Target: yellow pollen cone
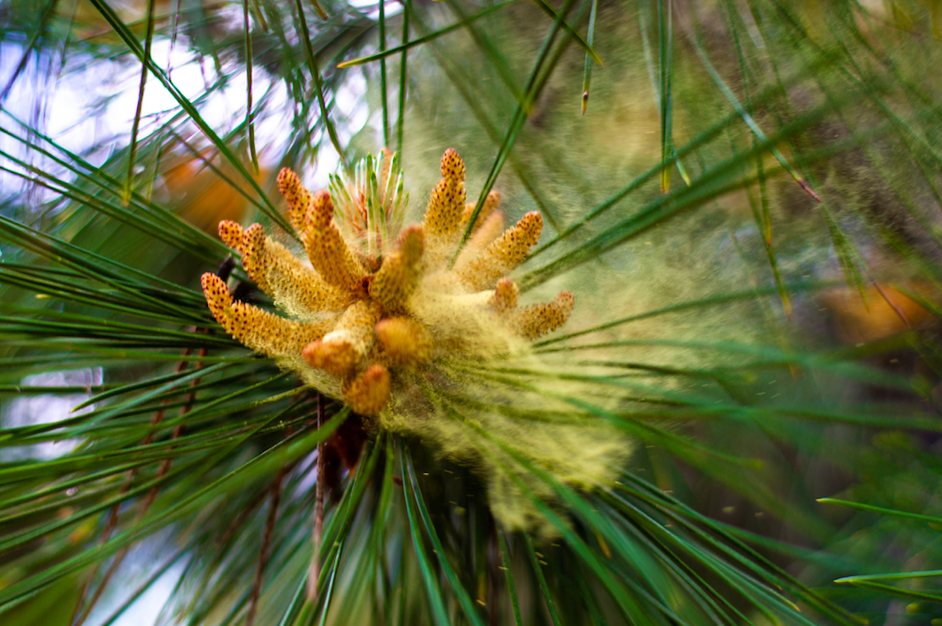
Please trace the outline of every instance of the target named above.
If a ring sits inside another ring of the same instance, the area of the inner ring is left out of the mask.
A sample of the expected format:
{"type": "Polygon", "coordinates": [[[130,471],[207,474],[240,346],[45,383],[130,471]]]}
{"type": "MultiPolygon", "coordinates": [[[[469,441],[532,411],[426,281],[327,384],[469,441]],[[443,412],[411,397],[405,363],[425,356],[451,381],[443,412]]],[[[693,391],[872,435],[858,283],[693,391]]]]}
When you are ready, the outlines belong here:
{"type": "Polygon", "coordinates": [[[440,240],[446,241],[454,238],[459,229],[465,205],[466,194],[464,182],[466,174],[465,165],[455,150],[449,148],[443,155],[440,168],[442,176],[430,195],[427,210],[425,216],[425,227],[427,235],[436,242],[440,240]]]}
{"type": "Polygon", "coordinates": [[[361,360],[361,356],[356,349],[352,340],[348,337],[331,333],[332,337],[322,340],[311,342],[304,347],[301,354],[305,361],[313,367],[323,370],[332,376],[339,378],[349,375],[356,370],[361,360]]]}
{"type": "Polygon", "coordinates": [[[323,337],[332,324],[332,320],[315,323],[310,323],[288,320],[241,302],[234,302],[226,284],[215,274],[205,273],[200,280],[210,309],[214,317],[228,333],[249,348],[273,358],[286,357],[296,357],[304,346],[323,337]]]}
{"type": "Polygon", "coordinates": [[[358,301],[351,305],[343,314],[332,331],[323,337],[322,341],[316,341],[304,347],[302,357],[313,367],[324,370],[330,375],[340,378],[350,375],[364,364],[373,342],[373,329],[380,316],[380,307],[377,303],[369,301],[358,301]]]}
{"type": "Polygon", "coordinates": [[[343,237],[336,223],[333,222],[333,205],[329,192],[323,190],[316,193],[307,211],[307,215],[302,233],[306,251],[314,268],[328,283],[351,293],[359,294],[362,290],[362,281],[366,277],[366,273],[343,237]]]}
{"type": "Polygon", "coordinates": [[[404,367],[411,367],[423,364],[430,360],[433,352],[433,338],[427,329],[408,318],[402,317],[382,319],[375,327],[375,332],[384,350],[385,354],[393,365],[404,367]]]}
{"type": "Polygon", "coordinates": [[[562,291],[551,302],[544,304],[530,305],[515,313],[511,321],[512,326],[517,334],[528,340],[534,340],[555,330],[567,322],[574,307],[574,295],[568,291],[562,291]]]}
{"type": "Polygon", "coordinates": [[[343,398],[353,411],[368,416],[378,415],[387,402],[390,394],[390,378],[388,370],[380,364],[373,364],[356,377],[343,381],[341,388],[343,398]]]}
{"type": "Polygon", "coordinates": [[[218,233],[220,237],[229,247],[241,252],[241,248],[243,235],[243,229],[239,224],[228,220],[219,221],[218,228],[218,233]]]}
{"type": "Polygon", "coordinates": [[[494,294],[487,303],[499,314],[504,315],[516,308],[519,295],[519,289],[515,283],[509,278],[501,278],[497,283],[494,294]]]}
{"type": "Polygon", "coordinates": [[[370,295],[378,301],[389,311],[398,311],[404,307],[418,284],[421,274],[421,267],[420,263],[424,247],[422,227],[418,225],[411,225],[405,229],[400,237],[399,248],[384,259],[382,266],[371,283],[369,289],[370,295]]]}
{"type": "Polygon", "coordinates": [[[489,288],[500,277],[513,269],[527,258],[530,250],[539,239],[543,224],[542,216],[537,212],[529,212],[519,222],[494,241],[479,255],[471,260],[463,267],[457,271],[459,279],[473,291],[489,288]]]}
{"type": "Polygon", "coordinates": [[[244,231],[241,245],[243,266],[249,276],[261,290],[270,295],[278,306],[297,316],[304,317],[312,312],[335,311],[347,305],[350,299],[350,295],[327,283],[313,270],[305,265],[285,247],[267,237],[260,224],[254,224],[244,231]]]}
{"type": "Polygon", "coordinates": [[[287,168],[282,168],[277,177],[277,184],[280,192],[288,204],[287,218],[294,229],[298,232],[302,231],[308,207],[313,199],[310,191],[304,187],[296,173],[287,168]]]}

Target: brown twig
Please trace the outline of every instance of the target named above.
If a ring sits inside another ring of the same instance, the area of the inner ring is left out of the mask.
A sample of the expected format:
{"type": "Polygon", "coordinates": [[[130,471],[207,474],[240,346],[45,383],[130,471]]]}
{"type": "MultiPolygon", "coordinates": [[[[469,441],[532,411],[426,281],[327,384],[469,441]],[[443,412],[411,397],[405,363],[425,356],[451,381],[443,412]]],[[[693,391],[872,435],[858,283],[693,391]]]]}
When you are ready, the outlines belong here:
{"type": "MultiPolygon", "coordinates": [[[[260,491],[246,507],[241,511],[237,517],[216,541],[216,547],[223,545],[228,540],[238,527],[242,525],[248,517],[262,502],[271,492],[274,486],[273,484],[264,490],[260,491]]],[[[288,474],[300,463],[301,459],[297,459],[285,466],[285,474],[288,474]]]]}
{"type": "MultiPolygon", "coordinates": [[[[317,473],[313,538],[313,552],[306,589],[308,599],[312,604],[316,603],[318,595],[318,583],[321,571],[321,567],[319,555],[323,538],[324,494],[326,487],[326,483],[324,451],[324,442],[322,441],[318,446],[317,473]]],[[[317,393],[317,424],[318,430],[322,427],[324,419],[323,400],[322,395],[317,393]]]]}
{"type": "Polygon", "coordinates": [[[282,484],[288,469],[284,464],[280,469],[271,487],[271,502],[266,521],[262,544],[259,553],[258,564],[254,580],[250,603],[245,622],[246,626],[252,626],[255,618],[260,593],[263,574],[269,557],[269,551],[277,517],[277,513],[282,493],[282,484]]]}
{"type": "Polygon", "coordinates": [[[487,609],[490,626],[495,626],[499,623],[501,615],[500,604],[497,600],[500,592],[498,580],[501,574],[501,550],[498,538],[496,524],[492,518],[489,523],[489,528],[486,551],[487,555],[487,572],[488,604],[487,609]]]}
{"type": "MultiPolygon", "coordinates": [[[[72,625],[80,626],[85,622],[116,571],[129,551],[130,546],[126,546],[116,555],[88,603],[77,619],[74,618],[87,593],[88,587],[97,570],[87,578],[73,612],[72,625]]],[[[159,484],[151,488],[144,500],[135,519],[135,525],[140,522],[154,501],[159,489],[159,484]]],[[[100,544],[104,543],[117,522],[117,509],[119,505],[117,503],[112,509],[106,529],[100,544]]],[[[191,391],[186,394],[185,404],[181,410],[180,417],[188,413],[195,398],[195,391],[191,391]]],[[[159,481],[168,473],[172,459],[166,458],[161,463],[156,480],[159,481]]],[[[129,471],[129,476],[122,489],[122,494],[127,492],[139,469],[135,468],[129,471]]],[[[155,426],[163,420],[166,411],[161,407],[150,423],[155,426]]],[[[180,424],[174,429],[170,440],[177,440],[185,430],[185,424],[180,424]]],[[[152,442],[156,432],[154,428],[144,439],[141,445],[146,445],[152,442]]],[[[177,365],[178,374],[186,369],[185,360],[177,365]]],[[[199,384],[201,377],[191,380],[190,387],[192,388],[199,384]]],[[[200,348],[199,356],[204,357],[207,353],[206,348],[200,348]]],[[[197,362],[194,369],[200,369],[203,362],[197,362]]],[[[188,347],[183,354],[187,356],[192,352],[188,347]]],[[[161,403],[164,405],[169,401],[169,397],[161,403]]]]}
{"type": "Polygon", "coordinates": [[[908,328],[912,329],[912,324],[904,312],[881,286],[875,279],[873,283],[876,289],[885,301],[893,310],[905,325],[908,328]]]}
{"type": "MultiPolygon", "coordinates": [[[[86,577],[80,589],[69,624],[81,624],[84,618],[76,622],[76,618],[85,600],[91,582],[97,574],[99,569],[97,565],[92,572],[86,577]]],[[[117,525],[120,507],[123,499],[111,507],[107,521],[98,541],[98,545],[104,545],[117,525]]],[[[159,425],[165,417],[165,408],[173,398],[168,397],[161,401],[160,408],[155,413],[150,422],[152,427],[159,425]]],[[[140,469],[136,467],[129,470],[128,475],[118,495],[125,496],[130,489],[140,469]]],[[[176,364],[175,373],[180,374],[186,370],[189,364],[185,359],[176,364]]],[[[152,443],[156,431],[154,427],[141,442],[142,446],[152,443]]],[[[192,352],[192,348],[186,348],[182,356],[189,356],[192,352]]]]}
{"type": "MultiPolygon", "coordinates": [[[[84,603],[90,583],[98,573],[98,564],[84,581],[79,592],[69,623],[75,626],[81,626],[96,603],[108,581],[128,550],[124,549],[120,552],[104,577],[89,605],[76,622],[76,616],[84,603]]],[[[105,527],[99,538],[99,545],[106,543],[117,524],[122,499],[111,508],[105,527]]],[[[230,255],[220,265],[215,274],[223,280],[228,280],[234,265],[234,260],[230,255]]],[[[156,412],[151,421],[151,425],[155,427],[161,423],[166,413],[166,407],[172,398],[166,398],[160,403],[161,408],[156,412]]],[[[122,487],[119,495],[124,496],[129,490],[134,480],[139,472],[139,468],[132,468],[129,472],[126,480],[122,487]]],[[[137,522],[141,519],[156,495],[156,485],[148,495],[137,517],[137,522]]],[[[181,417],[189,412],[196,393],[190,391],[187,395],[187,400],[181,412],[181,417]]],[[[166,459],[162,462],[158,475],[159,480],[169,471],[170,460],[166,459]]],[[[153,428],[142,441],[141,446],[151,444],[158,429],[153,428]]],[[[189,364],[187,360],[180,360],[175,369],[175,373],[179,374],[186,370],[189,364]]],[[[183,434],[183,425],[179,425],[173,432],[172,439],[176,439],[183,434]]],[[[188,332],[210,332],[206,329],[190,326],[188,332]]],[[[186,348],[183,352],[184,357],[192,355],[192,348],[186,348]]],[[[200,378],[195,378],[190,385],[191,389],[199,384],[200,378]]],[[[204,356],[208,353],[204,347],[200,351],[200,356],[204,356]]],[[[202,362],[197,362],[194,369],[201,369],[202,362]]]]}
{"type": "MultiPolygon", "coordinates": [[[[230,538],[237,528],[244,524],[249,516],[264,500],[274,487],[274,483],[267,488],[259,492],[253,499],[239,514],[216,541],[216,547],[223,545],[230,538]]],[[[285,475],[289,474],[300,464],[303,459],[295,459],[286,465],[284,471],[285,475]]],[[[316,423],[316,418],[305,420],[305,428],[316,423]]],[[[287,431],[286,438],[294,435],[293,427],[287,425],[287,431]]]]}

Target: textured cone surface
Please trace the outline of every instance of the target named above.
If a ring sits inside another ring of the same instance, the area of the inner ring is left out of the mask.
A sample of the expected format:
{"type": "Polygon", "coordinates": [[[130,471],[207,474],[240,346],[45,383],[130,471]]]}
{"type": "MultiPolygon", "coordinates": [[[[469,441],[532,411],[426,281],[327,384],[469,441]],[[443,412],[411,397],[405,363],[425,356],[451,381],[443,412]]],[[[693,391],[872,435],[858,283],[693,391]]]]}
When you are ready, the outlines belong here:
{"type": "Polygon", "coordinates": [[[256,223],[244,231],[241,245],[243,266],[249,276],[263,292],[272,295],[271,285],[268,279],[271,267],[268,248],[265,234],[261,225],[256,223]]]}
{"type": "Polygon", "coordinates": [[[295,315],[301,316],[312,312],[333,311],[343,308],[349,301],[349,295],[325,282],[318,273],[306,266],[285,247],[267,237],[259,224],[254,224],[243,233],[242,252],[243,266],[248,274],[261,290],[271,296],[277,305],[295,315]]]}
{"type": "Polygon", "coordinates": [[[208,272],[202,276],[201,282],[208,305],[214,317],[229,334],[251,349],[271,357],[296,357],[304,346],[323,337],[333,322],[307,323],[288,320],[241,302],[234,302],[226,284],[217,276],[208,272]]]}
{"type": "Polygon", "coordinates": [[[529,212],[517,224],[509,229],[500,237],[494,241],[479,255],[471,260],[458,271],[459,280],[473,290],[485,289],[495,284],[496,280],[513,269],[527,258],[530,250],[537,242],[541,234],[543,223],[541,215],[537,212],[529,212]]]}
{"type": "Polygon", "coordinates": [[[405,367],[417,366],[428,362],[431,358],[433,350],[433,338],[427,329],[408,318],[396,317],[381,320],[375,327],[375,331],[386,356],[393,365],[405,367]]]}
{"type": "Polygon", "coordinates": [[[504,315],[516,308],[519,295],[519,289],[515,283],[509,278],[501,278],[497,283],[494,294],[488,302],[491,307],[499,314],[504,315]]]}
{"type": "Polygon", "coordinates": [[[413,224],[405,230],[400,238],[399,249],[391,253],[383,260],[383,264],[370,286],[370,295],[378,301],[389,311],[397,311],[404,308],[409,298],[415,290],[421,276],[421,260],[424,248],[422,228],[413,224]]]}
{"type": "Polygon", "coordinates": [[[498,212],[493,212],[468,240],[461,252],[455,264],[455,270],[459,271],[475,258],[479,256],[485,249],[503,233],[504,229],[504,219],[502,213],[498,212]]]}
{"type": "Polygon", "coordinates": [[[277,179],[278,188],[288,205],[287,218],[294,229],[298,232],[302,232],[307,211],[312,199],[312,194],[301,182],[296,173],[286,167],[279,172],[277,179]]]}
{"type": "Polygon", "coordinates": [[[439,265],[447,254],[447,248],[456,243],[459,236],[466,196],[464,181],[466,173],[464,164],[457,152],[449,148],[442,157],[440,169],[442,176],[430,195],[424,222],[425,231],[434,264],[439,265]]]}
{"type": "Polygon", "coordinates": [[[574,295],[568,291],[561,291],[550,303],[527,306],[516,313],[513,318],[512,325],[516,333],[528,340],[534,340],[555,330],[567,322],[574,307],[574,295]]]}
{"type": "Polygon", "coordinates": [[[390,394],[390,376],[386,368],[378,364],[373,364],[359,375],[343,383],[341,388],[343,397],[352,410],[363,415],[372,416],[379,414],[388,401],[390,394]]]}
{"type": "Polygon", "coordinates": [[[343,314],[332,331],[323,337],[323,341],[317,341],[305,347],[302,356],[313,367],[322,369],[333,376],[340,378],[350,375],[364,364],[373,342],[373,330],[380,316],[380,308],[377,303],[368,301],[358,301],[351,305],[343,314]]]}
{"type": "Polygon", "coordinates": [[[361,291],[362,280],[366,277],[366,272],[353,253],[333,219],[333,204],[328,191],[321,191],[316,194],[308,210],[302,234],[306,251],[314,269],[322,276],[327,283],[351,293],[357,293],[361,291]]]}
{"type": "Polygon", "coordinates": [[[228,220],[219,221],[218,228],[218,233],[221,239],[231,248],[235,249],[241,253],[242,249],[243,229],[239,224],[228,220]]]}
{"type": "MultiPolygon", "coordinates": [[[[485,199],[485,201],[472,229],[472,233],[481,228],[487,219],[498,207],[500,203],[501,197],[499,192],[495,190],[490,192],[485,199]]],[[[460,226],[465,227],[474,211],[476,203],[466,203],[460,226]]]]}

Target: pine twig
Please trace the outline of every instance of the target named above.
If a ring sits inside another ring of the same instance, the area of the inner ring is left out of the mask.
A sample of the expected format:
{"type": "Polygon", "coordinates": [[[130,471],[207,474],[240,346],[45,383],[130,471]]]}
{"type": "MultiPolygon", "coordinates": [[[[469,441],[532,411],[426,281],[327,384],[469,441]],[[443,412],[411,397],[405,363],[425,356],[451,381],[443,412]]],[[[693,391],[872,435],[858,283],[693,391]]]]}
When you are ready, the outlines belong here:
{"type": "MultiPolygon", "coordinates": [[[[88,603],[77,619],[73,617],[72,626],[82,626],[97,603],[108,584],[128,553],[130,546],[126,546],[116,555],[88,603]]],[[[166,457],[161,463],[156,480],[159,481],[147,494],[135,519],[135,524],[139,523],[147,512],[154,501],[158,492],[160,479],[164,477],[170,469],[171,459],[166,457]]],[[[195,397],[195,390],[187,393],[185,405],[181,409],[181,417],[187,414],[190,410],[195,397]]],[[[175,440],[182,436],[186,425],[180,424],[174,430],[171,436],[171,440],[175,440]]],[[[156,425],[162,420],[165,412],[162,408],[151,422],[156,425]]],[[[145,445],[153,440],[155,430],[145,437],[145,445]]],[[[201,378],[197,377],[190,382],[191,389],[200,383],[201,378]]],[[[82,590],[82,597],[87,593],[88,584],[91,579],[91,575],[82,590]]],[[[207,348],[201,348],[199,354],[202,358],[207,355],[207,348]]],[[[197,362],[194,369],[202,368],[202,362],[197,362]]],[[[81,596],[76,605],[76,609],[81,606],[81,596]]],[[[117,516],[113,507],[113,516],[116,524],[117,516]]],[[[130,487],[130,479],[125,484],[130,487]]]]}
{"type": "Polygon", "coordinates": [[[287,471],[287,466],[282,465],[271,487],[271,502],[266,521],[262,544],[259,553],[259,557],[248,611],[246,616],[245,625],[252,626],[256,615],[263,574],[268,560],[273,533],[277,518],[277,512],[282,494],[283,481],[287,471]]]}
{"type": "MultiPolygon", "coordinates": [[[[265,489],[259,492],[247,506],[242,510],[234,521],[229,525],[216,542],[216,546],[221,546],[230,538],[237,528],[244,524],[249,515],[257,508],[259,507],[266,497],[270,495],[275,485],[271,484],[265,489]]],[[[300,463],[302,459],[297,459],[286,465],[284,472],[285,475],[290,474],[300,463]]]]}
{"type": "MultiPolygon", "coordinates": [[[[82,606],[85,602],[89,586],[99,571],[97,565],[85,579],[80,589],[69,623],[79,625],[84,621],[84,617],[76,621],[82,606]]],[[[110,508],[108,519],[98,541],[99,545],[104,545],[111,535],[117,525],[120,507],[123,501],[122,499],[110,508]]],[[[161,401],[161,408],[157,410],[151,420],[151,426],[155,427],[163,421],[166,413],[165,408],[173,398],[168,397],[161,401]]],[[[129,470],[127,477],[121,488],[119,495],[124,496],[130,489],[140,469],[136,467],[129,470]]],[[[156,428],[152,428],[139,445],[144,446],[152,443],[156,432],[156,428]]],[[[189,364],[185,359],[176,364],[175,373],[180,374],[186,370],[189,364]]],[[[184,357],[192,355],[192,348],[186,348],[183,352],[184,357]]]]}
{"type": "MultiPolygon", "coordinates": [[[[321,571],[319,556],[323,535],[324,501],[324,495],[326,488],[326,482],[324,453],[324,442],[320,442],[318,446],[317,473],[313,538],[314,547],[307,584],[307,598],[312,604],[316,602],[318,594],[318,583],[321,571]]],[[[323,396],[318,392],[317,397],[317,426],[319,430],[324,422],[323,396]]]]}

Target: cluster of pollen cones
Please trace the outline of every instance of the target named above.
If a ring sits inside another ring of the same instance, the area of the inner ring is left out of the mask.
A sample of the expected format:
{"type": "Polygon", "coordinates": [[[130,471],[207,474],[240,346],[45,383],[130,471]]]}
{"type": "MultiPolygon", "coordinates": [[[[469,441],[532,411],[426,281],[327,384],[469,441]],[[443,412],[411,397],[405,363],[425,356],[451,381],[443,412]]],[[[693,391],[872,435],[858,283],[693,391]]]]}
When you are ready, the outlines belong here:
{"type": "MultiPolygon", "coordinates": [[[[226,244],[240,253],[245,272],[288,318],[233,299],[225,282],[213,273],[202,275],[202,285],[211,313],[227,332],[249,348],[299,370],[306,379],[339,382],[340,395],[353,411],[368,416],[378,416],[390,399],[397,374],[418,371],[440,359],[493,357],[508,347],[506,338],[531,341],[565,324],[575,304],[571,292],[562,291],[549,303],[517,307],[518,287],[505,275],[525,260],[541,235],[542,216],[533,211],[505,231],[497,192],[490,192],[463,249],[455,256],[475,205],[466,203],[464,162],[452,148],[441,159],[441,178],[431,193],[423,223],[404,227],[394,242],[384,242],[385,250],[366,251],[364,227],[356,222],[366,211],[349,206],[335,217],[334,200],[327,189],[311,194],[290,169],[280,171],[278,186],[288,205],[288,220],[302,240],[310,265],[267,236],[258,223],[245,229],[230,220],[219,223],[219,234],[226,244]]],[[[381,179],[372,199],[366,197],[370,190],[351,189],[350,197],[389,208],[391,201],[383,196],[387,181],[381,179]]],[[[386,167],[379,178],[390,176],[386,167]]]]}

